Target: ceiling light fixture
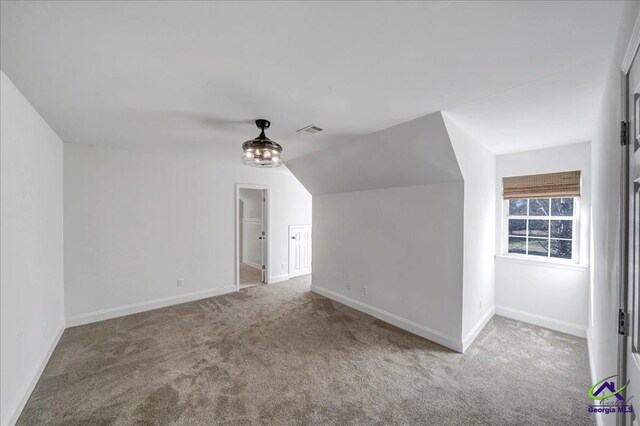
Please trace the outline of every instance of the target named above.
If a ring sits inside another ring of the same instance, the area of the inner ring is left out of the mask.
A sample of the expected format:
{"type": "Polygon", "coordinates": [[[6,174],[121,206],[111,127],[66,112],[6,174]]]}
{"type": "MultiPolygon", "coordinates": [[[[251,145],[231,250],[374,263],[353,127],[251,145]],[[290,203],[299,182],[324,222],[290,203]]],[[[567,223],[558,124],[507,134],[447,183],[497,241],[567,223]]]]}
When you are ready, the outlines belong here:
{"type": "Polygon", "coordinates": [[[244,153],[242,160],[245,165],[256,167],[277,167],[283,164],[283,159],[281,155],[282,150],[282,146],[265,136],[264,129],[271,127],[269,120],[259,119],[255,121],[256,126],[261,129],[260,135],[254,139],[244,142],[242,146],[244,153]]]}

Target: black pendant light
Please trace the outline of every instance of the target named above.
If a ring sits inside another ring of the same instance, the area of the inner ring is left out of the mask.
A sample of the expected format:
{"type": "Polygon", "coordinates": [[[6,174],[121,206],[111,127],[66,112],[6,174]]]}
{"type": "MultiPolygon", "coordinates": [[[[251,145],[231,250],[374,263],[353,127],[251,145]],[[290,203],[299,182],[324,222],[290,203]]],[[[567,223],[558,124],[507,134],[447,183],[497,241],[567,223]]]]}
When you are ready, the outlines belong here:
{"type": "Polygon", "coordinates": [[[283,159],[281,155],[282,147],[277,143],[265,136],[264,129],[271,127],[269,120],[259,119],[255,121],[256,126],[261,129],[260,135],[254,139],[244,142],[242,146],[244,153],[242,160],[245,165],[256,167],[277,167],[283,164],[283,159]]]}

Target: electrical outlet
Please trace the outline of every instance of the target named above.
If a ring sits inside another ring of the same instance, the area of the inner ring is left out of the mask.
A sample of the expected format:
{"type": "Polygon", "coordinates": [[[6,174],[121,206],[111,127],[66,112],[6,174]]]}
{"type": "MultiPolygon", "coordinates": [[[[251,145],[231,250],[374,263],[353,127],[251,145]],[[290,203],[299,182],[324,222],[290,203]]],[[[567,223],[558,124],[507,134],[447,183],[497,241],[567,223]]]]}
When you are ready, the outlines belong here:
{"type": "Polygon", "coordinates": [[[351,284],[348,280],[346,283],[347,290],[348,288],[350,291],[351,287],[351,284]]]}
{"type": "Polygon", "coordinates": [[[177,282],[177,287],[183,287],[183,283],[184,283],[183,279],[178,279],[177,282]]]}
{"type": "Polygon", "coordinates": [[[363,295],[367,295],[367,288],[368,287],[364,286],[362,288],[362,293],[363,295]]]}

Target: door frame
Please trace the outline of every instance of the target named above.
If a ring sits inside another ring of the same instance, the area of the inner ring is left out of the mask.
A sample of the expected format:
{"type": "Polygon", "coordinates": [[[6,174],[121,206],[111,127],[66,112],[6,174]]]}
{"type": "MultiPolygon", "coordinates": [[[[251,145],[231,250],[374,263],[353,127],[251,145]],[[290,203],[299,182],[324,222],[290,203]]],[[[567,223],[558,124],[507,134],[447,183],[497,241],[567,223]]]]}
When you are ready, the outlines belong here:
{"type": "Polygon", "coordinates": [[[236,291],[240,291],[240,262],[241,258],[240,249],[240,227],[241,225],[239,215],[239,201],[240,189],[247,189],[264,190],[265,201],[264,206],[263,228],[267,231],[265,237],[266,243],[264,249],[264,256],[263,261],[265,266],[264,275],[265,277],[264,284],[270,284],[269,264],[271,245],[271,223],[270,218],[271,214],[270,207],[270,189],[269,185],[250,184],[242,183],[235,183],[235,212],[234,216],[235,228],[235,279],[236,291]]]}
{"type": "MultiPolygon", "coordinates": [[[[298,224],[296,225],[289,225],[288,228],[288,274],[289,278],[293,278],[291,273],[292,269],[291,263],[292,264],[291,240],[292,238],[292,229],[298,227],[308,227],[312,229],[312,225],[310,224],[298,224]]],[[[313,238],[312,236],[312,240],[311,244],[313,244],[313,238]]],[[[313,249],[312,252],[313,254],[313,249]]]]}
{"type": "MultiPolygon", "coordinates": [[[[627,370],[629,338],[629,332],[636,319],[631,316],[639,314],[631,310],[629,304],[633,302],[630,298],[634,277],[630,270],[632,266],[629,250],[632,241],[630,233],[634,226],[630,222],[634,219],[633,210],[634,206],[630,202],[633,189],[630,180],[630,160],[634,145],[633,140],[634,132],[629,127],[630,120],[629,97],[629,72],[640,47],[640,14],[638,14],[620,69],[620,86],[621,114],[620,121],[626,123],[627,129],[626,141],[621,141],[621,151],[620,224],[620,245],[618,290],[619,300],[618,307],[619,313],[617,328],[619,328],[621,319],[623,323],[622,332],[618,331],[618,359],[617,378],[620,383],[627,383],[627,370]]],[[[620,426],[628,423],[626,413],[620,411],[616,416],[616,424],[620,426]]],[[[627,397],[626,392],[623,391],[623,399],[627,397]]]]}

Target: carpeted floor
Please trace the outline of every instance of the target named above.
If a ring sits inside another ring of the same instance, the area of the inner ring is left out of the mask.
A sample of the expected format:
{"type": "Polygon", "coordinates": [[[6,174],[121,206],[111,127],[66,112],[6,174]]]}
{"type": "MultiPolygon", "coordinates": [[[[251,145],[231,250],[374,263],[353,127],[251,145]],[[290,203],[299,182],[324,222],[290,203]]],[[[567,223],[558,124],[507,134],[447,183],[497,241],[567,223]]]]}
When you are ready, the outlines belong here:
{"type": "Polygon", "coordinates": [[[239,267],[239,279],[241,287],[248,285],[256,285],[262,283],[262,271],[259,269],[249,265],[240,262],[239,267]]]}
{"type": "Polygon", "coordinates": [[[251,288],[240,292],[66,330],[20,418],[20,425],[63,424],[73,425],[138,424],[359,424],[508,425],[595,424],[587,410],[586,392],[590,386],[586,340],[495,316],[465,355],[458,354],[320,296],[309,292],[309,276],[282,283],[251,288]]]}

